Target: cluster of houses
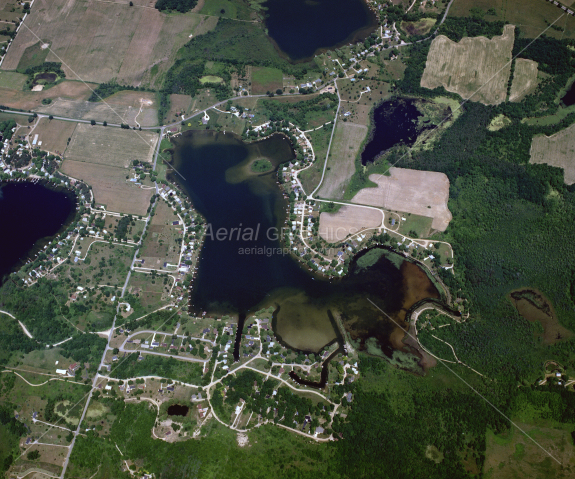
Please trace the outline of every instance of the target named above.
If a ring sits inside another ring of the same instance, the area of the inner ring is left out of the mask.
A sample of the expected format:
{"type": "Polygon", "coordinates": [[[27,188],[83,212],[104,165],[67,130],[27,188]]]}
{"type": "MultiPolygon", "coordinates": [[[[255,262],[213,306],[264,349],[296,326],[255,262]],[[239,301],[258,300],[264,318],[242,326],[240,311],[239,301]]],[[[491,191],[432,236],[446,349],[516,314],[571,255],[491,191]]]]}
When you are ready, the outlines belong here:
{"type": "Polygon", "coordinates": [[[555,0],[546,0],[548,1],[556,6],[560,8],[568,14],[574,16],[575,16],[575,12],[564,5],[555,0]]]}
{"type": "Polygon", "coordinates": [[[74,377],[76,372],[79,368],[80,367],[78,363],[73,363],[66,369],[56,369],[56,374],[67,377],[74,377]]]}

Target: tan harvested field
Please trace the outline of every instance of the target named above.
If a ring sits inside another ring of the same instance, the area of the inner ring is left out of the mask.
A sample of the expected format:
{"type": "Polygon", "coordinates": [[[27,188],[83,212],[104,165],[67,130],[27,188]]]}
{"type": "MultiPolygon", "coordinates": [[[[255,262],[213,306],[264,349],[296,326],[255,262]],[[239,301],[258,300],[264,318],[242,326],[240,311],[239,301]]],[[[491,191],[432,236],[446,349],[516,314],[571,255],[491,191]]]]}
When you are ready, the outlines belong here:
{"type": "Polygon", "coordinates": [[[150,2],[130,7],[127,2],[107,2],[92,0],[47,0],[36,2],[25,23],[32,31],[27,28],[21,28],[2,65],[2,69],[15,70],[25,50],[38,42],[38,37],[52,46],[46,61],[63,61],[63,68],[68,78],[102,83],[116,79],[119,83],[137,85],[149,82],[152,75],[168,68],[180,47],[188,41],[190,34],[201,34],[216,26],[217,18],[192,13],[173,15],[167,15],[156,10],[150,2]]]}
{"type": "Polygon", "coordinates": [[[534,92],[537,86],[538,63],[532,60],[526,59],[517,59],[515,62],[514,74],[510,91],[509,101],[516,102],[520,101],[529,94],[534,92]]]}
{"type": "Polygon", "coordinates": [[[543,135],[534,137],[532,142],[530,163],[542,163],[564,169],[564,175],[565,183],[570,185],[575,183],[575,123],[569,127],[549,137],[543,135]]]}
{"type": "Polygon", "coordinates": [[[21,91],[3,86],[0,86],[0,104],[16,109],[27,110],[35,110],[40,111],[47,107],[41,103],[44,98],[50,98],[53,102],[59,99],[76,100],[86,100],[92,93],[90,88],[95,88],[97,85],[87,85],[80,82],[70,81],[65,81],[48,89],[37,92],[27,91],[21,91]]]}
{"type": "Polygon", "coordinates": [[[515,26],[506,24],[502,36],[495,36],[490,40],[485,37],[464,38],[458,43],[454,42],[442,34],[434,39],[430,48],[421,82],[422,87],[433,89],[442,86],[447,90],[461,95],[465,99],[469,99],[489,105],[495,105],[505,101],[511,64],[507,64],[511,59],[515,26]]]}
{"type": "Polygon", "coordinates": [[[157,111],[155,93],[149,92],[122,91],[98,102],[92,102],[81,100],[58,99],[47,105],[41,105],[35,109],[39,112],[64,117],[88,120],[105,121],[116,124],[125,123],[131,126],[137,126],[135,119],[142,127],[158,125],[157,111]]]}
{"type": "Polygon", "coordinates": [[[151,197],[154,192],[154,189],[142,189],[128,182],[125,177],[126,173],[125,169],[110,166],[87,163],[65,159],[62,164],[61,169],[63,173],[77,179],[81,179],[92,186],[96,204],[101,204],[111,211],[144,216],[149,205],[151,197]]]}
{"type": "Polygon", "coordinates": [[[370,208],[350,206],[343,206],[335,213],[330,213],[322,212],[320,215],[319,235],[328,242],[333,243],[339,242],[345,239],[348,235],[357,233],[364,229],[379,227],[382,223],[382,213],[376,210],[370,208]]]}
{"type": "Polygon", "coordinates": [[[447,206],[449,194],[449,181],[446,175],[442,173],[390,167],[390,176],[374,174],[370,175],[370,180],[376,183],[377,187],[361,189],[353,198],[351,202],[375,206],[394,211],[404,212],[433,218],[432,228],[444,232],[452,218],[452,216],[447,206]]]}
{"type": "Polygon", "coordinates": [[[32,141],[35,135],[38,134],[38,142],[42,141],[41,149],[59,155],[63,155],[67,145],[67,140],[72,137],[77,125],[76,123],[72,122],[56,120],[50,120],[47,118],[41,118],[30,136],[31,136],[30,141],[32,141]]]}
{"type": "Polygon", "coordinates": [[[84,124],[78,124],[65,154],[65,158],[83,162],[113,166],[121,168],[128,168],[133,160],[152,162],[158,135],[147,131],[138,131],[84,124]]]}
{"type": "Polygon", "coordinates": [[[343,198],[346,187],[355,170],[355,159],[368,130],[366,126],[349,122],[338,122],[336,128],[333,140],[325,176],[322,186],[318,193],[320,197],[331,199],[339,199],[343,198]]]}

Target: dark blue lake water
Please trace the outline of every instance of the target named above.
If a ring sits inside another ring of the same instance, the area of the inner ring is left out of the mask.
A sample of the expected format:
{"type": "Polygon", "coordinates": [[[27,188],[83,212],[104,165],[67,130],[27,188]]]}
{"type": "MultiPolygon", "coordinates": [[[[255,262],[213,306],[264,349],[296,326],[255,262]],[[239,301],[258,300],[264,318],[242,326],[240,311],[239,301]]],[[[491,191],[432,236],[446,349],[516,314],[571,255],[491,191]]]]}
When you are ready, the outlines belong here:
{"type": "Polygon", "coordinates": [[[280,49],[292,60],[300,60],[311,57],[319,50],[334,48],[353,41],[362,40],[374,31],[377,26],[377,19],[364,0],[268,0],[262,5],[267,9],[265,22],[269,35],[280,49]]]}
{"type": "Polygon", "coordinates": [[[34,184],[25,182],[0,184],[0,279],[23,263],[35,246],[40,246],[43,239],[51,239],[72,218],[75,211],[75,198],[69,193],[51,190],[40,184],[34,184]]]}
{"type": "Polygon", "coordinates": [[[361,270],[351,265],[349,274],[344,278],[331,281],[314,276],[306,270],[290,255],[276,252],[282,245],[275,236],[267,233],[284,224],[287,202],[277,184],[275,171],[261,175],[250,174],[250,163],[258,158],[268,158],[276,167],[294,157],[289,141],[279,134],[257,143],[245,144],[237,136],[209,131],[188,132],[175,140],[174,166],[186,179],[175,177],[209,225],[191,295],[191,310],[198,313],[205,311],[218,314],[244,315],[270,304],[279,309],[274,321],[274,332],[294,349],[314,351],[335,340],[337,335],[329,311],[341,313],[344,323],[354,330],[352,334],[359,342],[368,337],[376,337],[383,348],[390,347],[387,340],[394,328],[368,300],[375,301],[390,314],[395,314],[406,307],[405,299],[412,294],[405,279],[412,274],[423,275],[424,280],[417,287],[421,294],[433,296],[438,293],[421,269],[410,263],[415,269],[398,268],[384,256],[369,268],[361,270]]]}

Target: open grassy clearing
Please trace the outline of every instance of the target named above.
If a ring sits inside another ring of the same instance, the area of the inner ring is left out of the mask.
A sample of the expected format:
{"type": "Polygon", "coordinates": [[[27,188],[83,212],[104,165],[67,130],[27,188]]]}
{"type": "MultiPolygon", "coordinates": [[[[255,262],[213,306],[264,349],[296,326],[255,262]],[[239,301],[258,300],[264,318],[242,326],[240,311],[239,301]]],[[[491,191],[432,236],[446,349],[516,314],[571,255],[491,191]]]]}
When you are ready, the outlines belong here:
{"type": "Polygon", "coordinates": [[[381,225],[383,216],[379,211],[373,209],[350,206],[343,206],[335,213],[322,212],[320,215],[320,221],[318,233],[323,239],[330,243],[342,242],[348,235],[357,233],[364,229],[378,227],[381,225]]]}
{"type": "Polygon", "coordinates": [[[433,89],[442,86],[449,91],[459,94],[464,98],[490,105],[498,104],[505,101],[511,64],[506,65],[511,59],[511,53],[514,41],[514,25],[505,25],[502,36],[495,36],[490,40],[485,37],[464,38],[457,43],[442,35],[435,38],[431,44],[424,72],[421,79],[421,87],[433,89]]]}
{"type": "Polygon", "coordinates": [[[313,147],[316,159],[310,167],[301,172],[298,176],[306,193],[309,194],[316,188],[320,180],[327,153],[327,150],[331,134],[332,127],[328,126],[310,132],[306,134],[309,137],[313,147]]]}
{"type": "Polygon", "coordinates": [[[564,173],[565,183],[569,185],[575,183],[575,124],[549,137],[542,135],[534,137],[531,146],[531,154],[530,163],[543,163],[564,169],[564,173]]]}
{"type": "Polygon", "coordinates": [[[253,67],[251,70],[251,88],[252,94],[264,94],[269,91],[270,91],[275,93],[277,89],[283,89],[283,75],[282,71],[276,68],[260,67],[253,67]]]}
{"type": "Polygon", "coordinates": [[[323,183],[318,193],[320,197],[331,199],[339,199],[343,198],[347,184],[355,172],[355,160],[359,152],[360,147],[367,134],[368,130],[366,126],[348,122],[338,122],[334,136],[323,183]]]}
{"type": "MultiPolygon", "coordinates": [[[[135,85],[152,80],[152,73],[158,74],[169,67],[180,47],[189,40],[190,34],[200,34],[205,28],[202,24],[205,17],[192,13],[177,15],[164,14],[148,5],[144,8],[131,7],[126,3],[57,0],[35,5],[25,22],[35,34],[25,28],[21,29],[5,59],[1,69],[12,70],[37,61],[46,50],[40,50],[37,37],[50,44],[55,54],[48,52],[45,61],[58,61],[56,55],[62,59],[67,77],[76,79],[76,74],[86,81],[107,82],[115,79],[120,83],[135,85]]],[[[215,27],[217,18],[208,23],[215,27]]]]}
{"type": "Polygon", "coordinates": [[[497,131],[504,127],[508,126],[512,123],[511,120],[504,115],[503,114],[499,114],[493,118],[487,128],[488,128],[489,131],[497,131]]]}
{"type": "Polygon", "coordinates": [[[201,14],[210,15],[232,19],[247,20],[253,19],[255,13],[246,3],[227,0],[212,0],[205,2],[203,8],[200,9],[201,14]]]}
{"type": "Polygon", "coordinates": [[[50,44],[37,41],[35,43],[31,44],[25,48],[19,61],[17,66],[17,70],[24,72],[28,68],[39,66],[46,61],[47,56],[49,52],[49,48],[46,46],[50,44]]]}
{"type": "Polygon", "coordinates": [[[42,150],[48,151],[62,156],[66,150],[68,139],[72,137],[77,124],[72,122],[56,120],[50,120],[47,118],[41,118],[38,123],[32,134],[32,137],[38,134],[38,144],[42,150]]]}
{"type": "Polygon", "coordinates": [[[428,171],[420,171],[393,167],[389,169],[390,176],[372,174],[369,179],[379,185],[374,188],[364,188],[355,195],[352,202],[382,207],[388,210],[410,213],[422,216],[433,217],[432,228],[441,231],[445,231],[452,217],[447,207],[447,202],[449,194],[449,181],[445,174],[428,171]]]}
{"type": "Polygon", "coordinates": [[[433,218],[426,216],[422,216],[409,213],[404,213],[405,221],[401,220],[398,232],[403,235],[411,237],[427,238],[430,234],[433,218]]]}
{"type": "Polygon", "coordinates": [[[163,278],[139,272],[132,273],[128,287],[128,293],[138,296],[142,305],[146,308],[156,309],[162,306],[163,303],[169,300],[169,294],[170,288],[173,283],[173,279],[164,277],[163,278]]]}
{"type": "Polygon", "coordinates": [[[174,221],[180,220],[168,204],[161,200],[157,206],[140,251],[141,259],[144,260],[142,266],[146,268],[163,269],[174,270],[174,267],[163,266],[167,263],[178,267],[180,252],[180,245],[176,240],[182,237],[180,232],[183,226],[177,225],[172,225],[174,221]]]}
{"type": "Polygon", "coordinates": [[[77,179],[81,179],[92,187],[96,203],[106,206],[107,210],[143,216],[145,215],[154,191],[153,189],[141,189],[126,180],[126,169],[71,160],[64,160],[61,169],[63,173],[77,179]]]}
{"type": "Polygon", "coordinates": [[[436,19],[432,18],[422,18],[417,21],[412,21],[408,22],[402,21],[400,25],[401,29],[409,35],[423,35],[429,33],[432,28],[436,23],[436,19]]]}
{"type": "Polygon", "coordinates": [[[570,426],[564,425],[555,425],[550,421],[539,421],[541,425],[528,424],[521,422],[517,425],[530,437],[528,438],[513,426],[511,430],[501,435],[497,435],[488,429],[486,436],[486,445],[484,469],[484,477],[491,479],[498,478],[505,479],[519,477],[566,477],[562,466],[553,460],[545,451],[550,451],[553,456],[564,465],[571,465],[575,459],[570,430],[570,426]]]}
{"type": "Polygon", "coordinates": [[[522,122],[535,126],[546,126],[556,124],[562,121],[566,117],[571,114],[575,112],[575,105],[568,106],[570,107],[559,108],[555,114],[542,117],[530,118],[523,118],[522,122]]]}
{"type": "Polygon", "coordinates": [[[170,108],[167,113],[164,119],[165,123],[170,123],[180,121],[182,115],[187,116],[188,112],[189,113],[192,101],[190,95],[176,94],[170,94],[170,108]]]}
{"type": "Polygon", "coordinates": [[[117,128],[108,128],[101,126],[94,126],[86,124],[79,124],[75,130],[65,155],[65,159],[125,168],[129,168],[134,160],[152,162],[158,138],[157,134],[144,131],[136,131],[117,128]]]}
{"type": "Polygon", "coordinates": [[[65,81],[47,89],[38,92],[26,91],[22,91],[12,88],[8,88],[2,83],[0,83],[0,103],[11,108],[22,110],[34,110],[41,111],[46,106],[42,102],[43,99],[51,99],[53,102],[58,99],[67,100],[87,100],[92,93],[90,88],[95,88],[97,85],[87,85],[80,82],[72,81],[65,81]]]}
{"type": "MultiPolygon", "coordinates": [[[[484,15],[484,20],[491,21],[505,21],[519,26],[521,37],[530,38],[535,38],[560,16],[564,13],[560,8],[546,1],[532,0],[455,0],[449,11],[449,16],[470,16],[471,9],[482,10],[484,14],[493,7],[496,15],[484,15]]],[[[565,31],[549,28],[545,34],[556,38],[575,38],[575,18],[565,14],[555,25],[565,31]]],[[[569,5],[564,0],[562,4],[569,5]]]]}
{"type": "Polygon", "coordinates": [[[17,72],[0,71],[0,84],[5,88],[17,90],[22,90],[23,87],[27,79],[27,76],[17,72]]]}
{"type": "Polygon", "coordinates": [[[527,59],[517,59],[515,62],[515,68],[509,97],[509,101],[516,102],[520,101],[529,94],[534,92],[537,86],[538,68],[538,63],[527,59]]]}

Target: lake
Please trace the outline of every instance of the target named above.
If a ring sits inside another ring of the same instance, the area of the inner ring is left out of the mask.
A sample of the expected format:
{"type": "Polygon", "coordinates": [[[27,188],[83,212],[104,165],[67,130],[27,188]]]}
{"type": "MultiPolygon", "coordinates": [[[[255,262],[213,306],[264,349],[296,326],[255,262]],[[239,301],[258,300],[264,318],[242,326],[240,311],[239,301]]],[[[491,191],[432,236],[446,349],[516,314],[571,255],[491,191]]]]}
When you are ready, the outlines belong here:
{"type": "Polygon", "coordinates": [[[71,193],[50,189],[42,185],[28,182],[19,182],[15,183],[0,183],[0,227],[2,232],[0,239],[0,281],[6,275],[20,267],[32,252],[44,246],[49,241],[72,219],[75,212],[75,198],[71,193]]]}
{"type": "Polygon", "coordinates": [[[319,51],[329,49],[333,49],[341,45],[358,41],[362,41],[377,28],[377,20],[374,14],[368,7],[364,0],[268,0],[262,5],[266,10],[265,23],[269,37],[275,42],[276,46],[292,60],[301,60],[311,57],[319,51]]]}
{"type": "Polygon", "coordinates": [[[379,155],[397,144],[403,144],[409,147],[414,144],[421,130],[418,126],[418,120],[422,115],[418,109],[414,100],[406,99],[401,98],[383,102],[374,110],[373,117],[371,138],[366,145],[361,156],[361,160],[363,165],[373,162],[379,155]]]}
{"type": "Polygon", "coordinates": [[[191,311],[197,313],[205,311],[218,315],[229,314],[242,318],[264,307],[274,306],[273,330],[283,343],[296,350],[317,352],[326,345],[337,340],[339,334],[333,316],[341,317],[346,329],[358,346],[362,347],[366,339],[375,337],[385,354],[391,354],[394,347],[403,347],[399,342],[393,343],[393,334],[397,327],[380,313],[368,300],[373,301],[400,322],[411,304],[425,297],[438,297],[438,292],[424,272],[417,266],[386,250],[379,252],[369,261],[359,260],[366,252],[359,254],[351,264],[349,273],[345,278],[328,280],[308,272],[289,254],[282,254],[280,241],[268,233],[283,225],[288,204],[277,183],[275,171],[263,174],[251,173],[250,164],[257,158],[266,158],[276,167],[294,157],[289,141],[278,134],[256,143],[246,144],[237,136],[209,131],[186,132],[176,139],[173,157],[174,166],[186,179],[175,177],[208,224],[208,233],[203,246],[190,300],[191,311]],[[225,234],[233,229],[233,234],[225,234]]]}

